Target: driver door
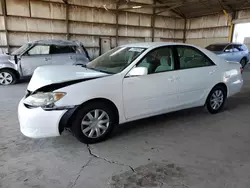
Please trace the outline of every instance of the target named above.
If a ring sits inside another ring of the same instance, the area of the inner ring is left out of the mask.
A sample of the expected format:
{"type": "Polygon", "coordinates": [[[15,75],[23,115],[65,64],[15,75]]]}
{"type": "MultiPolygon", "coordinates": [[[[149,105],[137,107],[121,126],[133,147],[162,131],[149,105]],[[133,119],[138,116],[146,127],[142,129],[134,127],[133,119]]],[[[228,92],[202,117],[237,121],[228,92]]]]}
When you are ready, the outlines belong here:
{"type": "Polygon", "coordinates": [[[40,66],[47,65],[51,65],[51,59],[50,50],[50,46],[46,45],[35,45],[35,46],[28,50],[21,58],[21,66],[22,76],[31,76],[36,68],[40,66]]]}
{"type": "Polygon", "coordinates": [[[126,118],[130,120],[146,117],[163,113],[170,111],[178,105],[177,91],[178,81],[177,74],[173,52],[171,47],[168,46],[155,49],[148,53],[136,66],[139,67],[146,67],[148,70],[148,75],[141,76],[125,77],[123,81],[123,98],[125,114],[126,118]]]}

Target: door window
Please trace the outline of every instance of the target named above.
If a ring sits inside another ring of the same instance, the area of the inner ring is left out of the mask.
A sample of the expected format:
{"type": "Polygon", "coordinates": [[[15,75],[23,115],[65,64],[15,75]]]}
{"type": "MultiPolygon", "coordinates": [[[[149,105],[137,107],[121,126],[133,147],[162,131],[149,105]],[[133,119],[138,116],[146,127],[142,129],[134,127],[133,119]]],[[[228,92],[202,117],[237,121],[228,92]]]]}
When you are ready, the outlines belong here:
{"type": "Polygon", "coordinates": [[[146,67],[148,70],[148,74],[156,73],[160,72],[171,71],[175,69],[174,63],[174,59],[173,52],[171,47],[163,47],[153,50],[146,55],[140,62],[137,66],[138,67],[146,67]]]}
{"type": "Polygon", "coordinates": [[[241,45],[234,45],[233,48],[233,52],[238,52],[243,51],[241,49],[241,45]]]}
{"type": "Polygon", "coordinates": [[[72,53],[76,53],[76,47],[74,46],[60,46],[52,45],[50,50],[50,54],[59,54],[72,53]]]}
{"type": "Polygon", "coordinates": [[[50,46],[41,45],[37,45],[35,46],[31,49],[28,51],[28,55],[48,55],[50,50],[50,46]]]}
{"type": "Polygon", "coordinates": [[[226,49],[225,48],[225,52],[232,52],[233,46],[232,45],[228,45],[226,49]]]}
{"type": "Polygon", "coordinates": [[[177,51],[179,59],[180,65],[180,69],[185,69],[201,67],[210,66],[214,65],[214,64],[207,56],[197,49],[196,49],[192,47],[184,46],[180,46],[182,47],[177,47],[177,51]]]}

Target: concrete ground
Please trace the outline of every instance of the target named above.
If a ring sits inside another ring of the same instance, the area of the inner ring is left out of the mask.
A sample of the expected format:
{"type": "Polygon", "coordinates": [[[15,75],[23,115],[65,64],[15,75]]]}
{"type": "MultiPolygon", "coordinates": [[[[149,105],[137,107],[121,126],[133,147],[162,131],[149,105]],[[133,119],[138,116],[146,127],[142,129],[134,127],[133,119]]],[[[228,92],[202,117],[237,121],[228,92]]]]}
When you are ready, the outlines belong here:
{"type": "Polygon", "coordinates": [[[241,93],[229,99],[224,111],[216,115],[211,115],[202,108],[192,109],[142,120],[119,126],[111,139],[98,144],[88,146],[79,142],[70,133],[65,133],[60,137],[34,140],[25,137],[20,133],[17,117],[17,106],[20,99],[24,94],[27,83],[4,87],[0,87],[0,187],[7,188],[102,188],[110,187],[125,188],[149,187],[168,188],[250,188],[250,82],[250,67],[244,74],[245,84],[241,93]]]}

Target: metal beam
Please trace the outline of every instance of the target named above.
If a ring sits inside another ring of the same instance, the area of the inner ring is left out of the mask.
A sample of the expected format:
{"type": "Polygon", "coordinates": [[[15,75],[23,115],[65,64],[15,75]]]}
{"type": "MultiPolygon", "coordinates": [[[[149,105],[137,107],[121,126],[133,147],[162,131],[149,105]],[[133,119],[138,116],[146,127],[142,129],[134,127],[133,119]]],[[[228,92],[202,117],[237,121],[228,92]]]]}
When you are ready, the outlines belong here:
{"type": "Polygon", "coordinates": [[[6,4],[6,0],[1,0],[2,8],[3,15],[4,19],[5,31],[6,37],[7,51],[9,54],[10,52],[9,37],[9,36],[7,24],[7,20],[6,16],[7,18],[6,4]]]}
{"type": "MultiPolygon", "coordinates": [[[[154,6],[153,7],[153,13],[151,19],[151,41],[154,42],[155,32],[155,22],[156,10],[155,6],[154,6]]],[[[156,3],[156,0],[154,0],[153,5],[157,4],[156,3]]]]}
{"type": "MultiPolygon", "coordinates": [[[[121,10],[128,10],[135,9],[150,8],[158,8],[165,7],[169,7],[169,3],[165,3],[163,4],[159,4],[145,5],[134,6],[125,8],[118,9],[121,10]]],[[[175,6],[177,6],[173,8],[176,8],[184,5],[182,4],[184,3],[179,3],[181,4],[176,4],[179,6],[173,5],[175,6]]]]}
{"type": "Polygon", "coordinates": [[[181,6],[183,6],[183,3],[179,3],[179,4],[174,5],[170,7],[169,6],[163,10],[156,13],[157,14],[159,14],[166,11],[171,10],[172,10],[181,6]]]}
{"type": "Polygon", "coordinates": [[[115,11],[116,17],[116,48],[118,46],[119,34],[119,12],[118,8],[119,10],[119,5],[120,1],[118,0],[116,3],[116,13],[115,11]]]}
{"type": "Polygon", "coordinates": [[[186,43],[186,39],[187,25],[187,19],[185,17],[184,24],[184,29],[183,33],[184,31],[183,36],[183,43],[186,43]]]}
{"type": "Polygon", "coordinates": [[[69,7],[68,0],[61,0],[65,3],[66,7],[66,39],[69,40],[70,39],[69,28],[69,7]]]}

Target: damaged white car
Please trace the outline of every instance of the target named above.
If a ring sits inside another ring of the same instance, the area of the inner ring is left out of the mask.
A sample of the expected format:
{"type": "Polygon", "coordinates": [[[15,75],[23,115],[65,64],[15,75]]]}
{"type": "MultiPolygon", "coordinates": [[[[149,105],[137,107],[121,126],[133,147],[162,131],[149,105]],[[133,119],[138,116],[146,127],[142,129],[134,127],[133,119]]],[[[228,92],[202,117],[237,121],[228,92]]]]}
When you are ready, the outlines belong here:
{"type": "Polygon", "coordinates": [[[140,44],[131,44],[118,47],[110,51],[84,66],[46,66],[36,69],[32,78],[28,86],[26,95],[20,102],[18,110],[21,132],[25,135],[32,138],[41,138],[46,137],[59,136],[65,128],[70,128],[77,139],[84,143],[93,143],[101,141],[105,139],[109,136],[116,125],[135,120],[183,109],[201,106],[205,105],[210,113],[216,113],[222,110],[227,98],[239,92],[243,84],[241,72],[243,67],[238,63],[234,63],[226,62],[207,50],[190,45],[174,43],[142,43],[140,44]]]}

